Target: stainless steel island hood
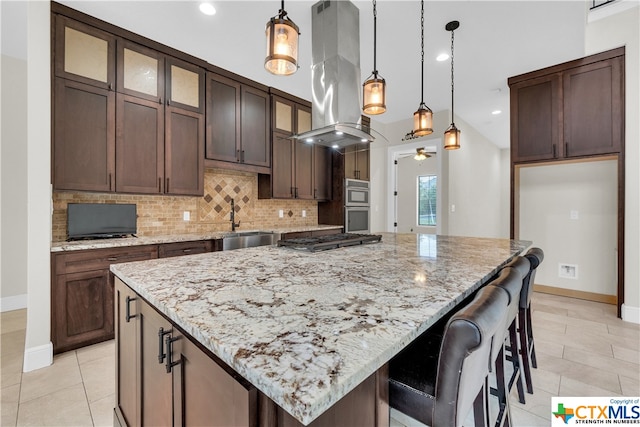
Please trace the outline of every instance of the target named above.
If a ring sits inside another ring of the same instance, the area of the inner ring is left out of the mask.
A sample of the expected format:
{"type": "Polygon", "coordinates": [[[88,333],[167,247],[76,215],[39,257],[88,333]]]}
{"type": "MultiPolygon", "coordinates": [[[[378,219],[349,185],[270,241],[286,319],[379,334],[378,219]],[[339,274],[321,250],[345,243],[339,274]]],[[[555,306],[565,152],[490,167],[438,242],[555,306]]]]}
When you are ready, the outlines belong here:
{"type": "Polygon", "coordinates": [[[341,148],[358,143],[372,142],[374,138],[361,125],[360,93],[361,83],[360,66],[359,9],[349,1],[322,0],[312,6],[312,116],[313,130],[293,136],[296,139],[337,148],[341,148]]]}

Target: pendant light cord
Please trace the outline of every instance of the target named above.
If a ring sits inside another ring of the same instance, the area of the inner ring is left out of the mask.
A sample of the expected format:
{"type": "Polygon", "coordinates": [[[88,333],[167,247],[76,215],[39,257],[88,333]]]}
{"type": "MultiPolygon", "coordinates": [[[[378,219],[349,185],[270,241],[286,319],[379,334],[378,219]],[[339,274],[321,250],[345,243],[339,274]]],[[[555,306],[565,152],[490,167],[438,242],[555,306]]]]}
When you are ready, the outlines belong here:
{"type": "Polygon", "coordinates": [[[376,4],[376,0],[373,0],[373,6],[374,28],[374,54],[373,56],[374,67],[373,75],[377,77],[376,55],[377,37],[377,15],[376,4]]]}
{"type": "Polygon", "coordinates": [[[452,124],[453,124],[455,120],[454,119],[454,30],[452,30],[451,33],[451,102],[452,124]]]}
{"type": "Polygon", "coordinates": [[[421,105],[425,104],[424,103],[424,0],[421,0],[421,90],[422,94],[421,95],[421,105]]]}

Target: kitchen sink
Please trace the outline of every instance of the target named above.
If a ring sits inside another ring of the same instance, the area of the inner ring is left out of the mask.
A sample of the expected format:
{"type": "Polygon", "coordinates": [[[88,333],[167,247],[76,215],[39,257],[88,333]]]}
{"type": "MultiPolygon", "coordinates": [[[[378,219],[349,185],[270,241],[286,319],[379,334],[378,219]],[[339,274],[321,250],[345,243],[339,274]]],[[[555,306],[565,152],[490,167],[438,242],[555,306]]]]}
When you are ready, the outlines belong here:
{"type": "Polygon", "coordinates": [[[277,233],[257,231],[248,231],[246,232],[234,232],[226,234],[223,238],[223,250],[229,250],[247,248],[268,245],[272,245],[276,243],[279,237],[277,233]]]}

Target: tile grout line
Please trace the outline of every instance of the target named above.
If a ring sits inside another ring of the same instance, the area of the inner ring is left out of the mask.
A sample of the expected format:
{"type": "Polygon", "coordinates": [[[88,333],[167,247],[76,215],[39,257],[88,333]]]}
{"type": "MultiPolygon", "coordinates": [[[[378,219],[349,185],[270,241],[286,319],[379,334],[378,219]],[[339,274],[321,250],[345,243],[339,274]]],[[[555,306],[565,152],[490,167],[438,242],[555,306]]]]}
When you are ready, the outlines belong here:
{"type": "Polygon", "coordinates": [[[80,375],[86,403],[89,411],[89,414],[91,418],[92,426],[95,426],[95,422],[93,413],[91,410],[91,406],[89,403],[86,387],[85,383],[82,369],[78,357],[77,350],[74,350],[74,354],[80,375]]]}

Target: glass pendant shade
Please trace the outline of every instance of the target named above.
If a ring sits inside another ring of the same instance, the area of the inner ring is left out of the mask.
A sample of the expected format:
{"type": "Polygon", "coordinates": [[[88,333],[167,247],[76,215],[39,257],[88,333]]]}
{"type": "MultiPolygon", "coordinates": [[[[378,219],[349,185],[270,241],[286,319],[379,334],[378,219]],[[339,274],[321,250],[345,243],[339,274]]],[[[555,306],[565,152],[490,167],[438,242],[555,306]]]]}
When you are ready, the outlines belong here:
{"type": "Polygon", "coordinates": [[[383,114],[386,110],[386,83],[384,79],[378,77],[377,73],[375,73],[363,84],[363,113],[371,115],[383,114]]]}
{"type": "Polygon", "coordinates": [[[267,50],[264,64],[266,69],[273,74],[278,75],[289,75],[295,73],[298,68],[297,62],[298,54],[298,43],[299,29],[291,20],[280,17],[272,17],[266,25],[266,32],[267,50]]]}
{"type": "Polygon", "coordinates": [[[444,136],[444,148],[448,150],[454,150],[460,148],[460,130],[452,123],[449,128],[445,131],[444,136]]]}
{"type": "Polygon", "coordinates": [[[433,132],[432,125],[432,110],[423,103],[422,103],[414,114],[414,123],[413,132],[415,136],[422,136],[431,134],[433,132]]]}

